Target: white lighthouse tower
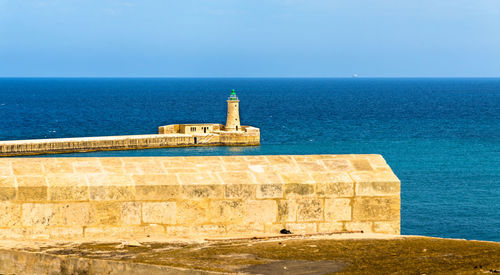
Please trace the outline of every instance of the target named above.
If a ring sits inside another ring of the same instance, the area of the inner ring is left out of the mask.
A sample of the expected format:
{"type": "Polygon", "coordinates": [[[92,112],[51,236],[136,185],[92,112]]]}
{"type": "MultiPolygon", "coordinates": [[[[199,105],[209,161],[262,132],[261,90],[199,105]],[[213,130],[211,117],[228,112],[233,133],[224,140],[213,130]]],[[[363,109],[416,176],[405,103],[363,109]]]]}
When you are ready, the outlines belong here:
{"type": "Polygon", "coordinates": [[[241,131],[240,119],[239,114],[239,101],[238,97],[237,97],[234,89],[233,88],[232,92],[227,101],[228,105],[227,110],[227,119],[225,129],[227,131],[241,131]]]}

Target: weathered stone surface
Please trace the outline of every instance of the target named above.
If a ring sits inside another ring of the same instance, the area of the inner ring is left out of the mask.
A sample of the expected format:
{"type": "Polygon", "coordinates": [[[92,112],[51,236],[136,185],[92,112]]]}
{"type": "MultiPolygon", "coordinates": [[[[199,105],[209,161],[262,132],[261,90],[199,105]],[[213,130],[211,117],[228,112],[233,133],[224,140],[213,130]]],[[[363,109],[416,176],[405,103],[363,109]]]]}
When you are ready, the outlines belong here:
{"type": "Polygon", "coordinates": [[[244,223],[265,223],[267,222],[272,223],[276,221],[277,215],[277,205],[276,201],[272,200],[249,200],[245,202],[245,210],[244,223]]]}
{"type": "Polygon", "coordinates": [[[48,199],[51,201],[89,201],[89,189],[88,184],[86,179],[83,175],[75,174],[63,173],[61,174],[48,175],[46,178],[48,182],[48,199]]]}
{"type": "Polygon", "coordinates": [[[21,205],[15,203],[7,202],[0,202],[0,227],[12,227],[17,226],[20,224],[21,220],[21,205]]]}
{"type": "Polygon", "coordinates": [[[176,224],[177,207],[175,202],[143,202],[142,205],[142,218],[144,223],[163,224],[176,224]]]}
{"type": "Polygon", "coordinates": [[[54,223],[54,210],[51,204],[28,203],[22,204],[22,225],[27,226],[48,226],[54,223]]]}
{"type": "Polygon", "coordinates": [[[351,182],[339,182],[335,183],[317,183],[316,186],[316,194],[320,197],[326,197],[330,198],[339,197],[353,197],[354,195],[354,184],[351,182]]]}
{"type": "Polygon", "coordinates": [[[283,185],[281,184],[262,184],[257,186],[256,198],[259,199],[279,198],[283,198],[283,185]]]}
{"type": "Polygon", "coordinates": [[[89,224],[96,226],[118,226],[121,222],[121,202],[109,202],[111,201],[103,202],[96,202],[98,201],[90,203],[90,220],[89,224]]]}
{"type": "Polygon", "coordinates": [[[373,170],[372,166],[371,166],[369,161],[366,159],[353,159],[349,161],[352,163],[354,168],[358,171],[369,171],[373,170]]]}
{"type": "Polygon", "coordinates": [[[284,184],[286,197],[296,197],[309,196],[314,194],[314,185],[312,184],[292,183],[284,184]]]}
{"type": "Polygon", "coordinates": [[[387,220],[387,221],[395,219],[399,220],[400,210],[400,199],[397,197],[358,197],[354,199],[353,210],[353,221],[382,221],[387,220]]]}
{"type": "Polygon", "coordinates": [[[318,199],[310,198],[303,198],[297,200],[297,221],[301,222],[306,221],[319,221],[323,219],[323,205],[322,200],[318,199]]]}
{"type": "Polygon", "coordinates": [[[135,186],[135,200],[140,201],[163,201],[180,197],[180,191],[181,187],[178,185],[141,185],[139,186],[135,186]]]}
{"type": "Polygon", "coordinates": [[[121,206],[121,210],[122,223],[128,225],[137,225],[141,224],[141,203],[139,202],[123,202],[121,206]]]}
{"type": "Polygon", "coordinates": [[[375,221],[373,226],[374,230],[375,233],[392,234],[400,234],[400,223],[399,221],[395,221],[381,222],[375,221]]]}
{"type": "Polygon", "coordinates": [[[185,200],[177,203],[177,216],[176,218],[177,224],[187,225],[191,224],[202,224],[207,222],[208,218],[208,214],[209,208],[207,200],[185,200]]]}
{"type": "Polygon", "coordinates": [[[344,224],[341,222],[328,222],[324,223],[319,223],[318,226],[318,232],[325,233],[330,232],[334,232],[345,231],[344,224]]]}
{"type": "Polygon", "coordinates": [[[325,199],[325,221],[351,221],[351,199],[337,198],[335,199],[325,199]]]}
{"type": "Polygon", "coordinates": [[[212,198],[223,198],[224,196],[224,187],[221,185],[182,185],[181,188],[183,197],[187,199],[212,198]]]}
{"type": "Polygon", "coordinates": [[[47,184],[45,178],[41,176],[17,176],[16,179],[18,187],[17,201],[46,201],[48,196],[47,193],[47,184]]]}
{"type": "Polygon", "coordinates": [[[219,200],[215,201],[211,201],[209,209],[210,209],[209,214],[210,215],[209,220],[213,223],[229,223],[227,224],[236,223],[241,223],[243,219],[244,215],[244,205],[242,200],[219,200]]]}
{"type": "Polygon", "coordinates": [[[12,176],[0,176],[0,201],[10,201],[15,200],[16,196],[16,182],[14,177],[12,176]]]}
{"type": "Polygon", "coordinates": [[[373,226],[372,222],[345,222],[345,229],[348,231],[363,231],[363,233],[372,233],[373,231],[373,226]]]}
{"type": "Polygon", "coordinates": [[[228,185],[224,185],[224,197],[227,198],[231,199],[238,198],[247,199],[254,198],[256,193],[256,185],[252,184],[232,184],[228,185]]]}

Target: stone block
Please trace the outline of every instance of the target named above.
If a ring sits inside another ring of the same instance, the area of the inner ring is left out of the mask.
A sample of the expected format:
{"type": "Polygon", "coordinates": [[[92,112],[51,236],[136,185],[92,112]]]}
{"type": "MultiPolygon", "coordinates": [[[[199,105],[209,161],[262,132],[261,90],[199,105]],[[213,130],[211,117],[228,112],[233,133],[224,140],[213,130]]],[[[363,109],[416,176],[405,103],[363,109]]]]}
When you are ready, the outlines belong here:
{"type": "Polygon", "coordinates": [[[124,174],[125,172],[121,158],[112,157],[114,158],[105,157],[107,158],[100,158],[100,162],[103,169],[105,173],[109,173],[124,174]]]}
{"type": "Polygon", "coordinates": [[[91,222],[91,208],[89,203],[76,202],[78,203],[72,203],[50,204],[52,209],[53,217],[50,225],[56,226],[75,227],[81,227],[87,225],[91,222]]]}
{"type": "Polygon", "coordinates": [[[48,199],[52,201],[86,201],[89,199],[89,195],[88,186],[86,178],[82,175],[74,174],[69,174],[52,174],[47,176],[46,178],[48,182],[48,199]]]}
{"type": "Polygon", "coordinates": [[[318,232],[325,233],[332,232],[336,232],[345,231],[344,226],[345,225],[341,222],[327,222],[325,223],[319,223],[318,226],[318,232]]]}
{"type": "Polygon", "coordinates": [[[279,200],[278,203],[278,222],[293,222],[297,221],[297,213],[298,205],[296,201],[294,200],[279,200]]]}
{"type": "Polygon", "coordinates": [[[10,159],[4,158],[2,159],[0,159],[0,175],[3,176],[11,176],[13,175],[12,162],[10,159]]]}
{"type": "Polygon", "coordinates": [[[387,163],[383,157],[381,155],[377,154],[365,154],[367,155],[363,155],[370,163],[373,168],[377,170],[382,168],[384,169],[388,168],[390,169],[387,163]]]}
{"type": "Polygon", "coordinates": [[[370,222],[345,222],[345,229],[348,231],[363,231],[363,233],[372,233],[373,231],[373,224],[370,222]]]}
{"type": "Polygon", "coordinates": [[[122,224],[127,225],[137,225],[141,224],[141,203],[139,202],[123,202],[121,206],[122,212],[121,210],[122,224]]]}
{"type": "Polygon", "coordinates": [[[284,184],[284,185],[286,197],[297,197],[310,196],[314,194],[314,185],[312,184],[292,183],[284,184]]]}
{"type": "Polygon", "coordinates": [[[243,160],[243,162],[228,163],[224,163],[223,166],[225,171],[232,172],[244,172],[248,171],[249,167],[248,168],[248,163],[243,160]]]}
{"type": "Polygon", "coordinates": [[[132,179],[128,175],[114,174],[91,174],[86,176],[88,180],[89,188],[89,196],[90,200],[99,200],[104,201],[111,200],[122,201],[133,200],[135,197],[135,190],[132,179]]]}
{"type": "Polygon", "coordinates": [[[43,162],[43,166],[45,173],[50,174],[62,174],[73,173],[75,172],[73,168],[72,161],[67,159],[56,159],[52,160],[46,160],[43,162]]]}
{"type": "Polygon", "coordinates": [[[160,174],[156,175],[152,174],[147,174],[149,175],[133,175],[132,178],[135,183],[135,186],[143,186],[164,185],[162,186],[171,185],[179,185],[179,182],[176,175],[174,174],[160,174]]]}
{"type": "Polygon", "coordinates": [[[241,223],[243,219],[244,213],[244,206],[242,200],[217,200],[210,202],[209,211],[209,222],[214,223],[241,223]]]}
{"type": "Polygon", "coordinates": [[[300,172],[296,173],[292,172],[280,172],[279,174],[284,184],[294,184],[292,183],[299,184],[309,184],[316,183],[308,173],[300,172]]]}
{"type": "Polygon", "coordinates": [[[103,171],[102,167],[98,158],[79,158],[72,162],[74,170],[76,173],[85,174],[98,173],[102,173],[103,171]]]}
{"type": "Polygon", "coordinates": [[[168,174],[183,173],[190,173],[192,174],[200,172],[196,169],[187,167],[182,167],[180,168],[166,168],[166,170],[168,174]]]}
{"type": "Polygon", "coordinates": [[[282,165],[295,164],[295,162],[292,156],[286,155],[267,155],[269,156],[265,156],[265,157],[270,164],[273,165],[282,165]]]}
{"type": "Polygon", "coordinates": [[[253,237],[254,234],[262,234],[266,232],[265,229],[265,224],[263,223],[244,223],[242,224],[230,224],[226,225],[227,234],[230,236],[235,236],[240,237],[242,236],[253,237]]]}
{"type": "Polygon", "coordinates": [[[48,197],[47,192],[47,184],[45,178],[42,176],[17,176],[16,179],[18,186],[18,192],[17,201],[46,201],[48,197]]]}
{"type": "Polygon", "coordinates": [[[159,201],[157,200],[165,201],[171,199],[180,197],[180,186],[176,185],[140,185],[135,187],[135,199],[138,201],[159,201]]]}
{"type": "Polygon", "coordinates": [[[382,222],[375,221],[373,227],[375,233],[392,234],[400,234],[400,222],[398,221],[389,221],[391,222],[381,221],[382,222]]]}
{"type": "Polygon", "coordinates": [[[235,198],[250,199],[255,198],[256,194],[256,185],[254,184],[231,184],[229,185],[225,185],[224,188],[224,197],[227,198],[235,198]]]}
{"type": "Polygon", "coordinates": [[[380,221],[399,220],[400,214],[400,201],[399,197],[354,197],[353,212],[353,221],[380,221]]]}
{"type": "Polygon", "coordinates": [[[26,203],[22,205],[22,215],[21,220],[23,226],[48,226],[54,224],[54,210],[51,204],[37,203],[26,203]]]}
{"type": "Polygon", "coordinates": [[[327,172],[312,172],[311,175],[313,179],[316,183],[353,183],[353,181],[347,172],[337,171],[329,171],[327,172]]]}
{"type": "Polygon", "coordinates": [[[177,224],[187,225],[193,225],[206,223],[208,220],[208,214],[209,208],[208,210],[209,205],[207,200],[184,200],[177,203],[177,217],[176,215],[177,224]]]}
{"type": "Polygon", "coordinates": [[[244,223],[272,223],[276,222],[277,214],[277,205],[276,201],[272,200],[249,200],[245,202],[245,210],[244,223]]]}
{"type": "Polygon", "coordinates": [[[182,185],[181,188],[182,197],[188,199],[211,198],[221,198],[221,200],[224,196],[224,186],[223,186],[219,184],[214,184],[210,185],[182,185]]]}
{"type": "Polygon", "coordinates": [[[351,172],[350,174],[353,179],[356,183],[369,182],[400,182],[398,178],[396,177],[392,171],[360,171],[356,172],[351,172]]]}
{"type": "Polygon", "coordinates": [[[302,221],[319,221],[323,220],[323,204],[321,199],[309,198],[302,198],[297,200],[297,221],[301,222],[302,221]]]}
{"type": "Polygon", "coordinates": [[[350,199],[340,198],[334,199],[325,199],[325,221],[350,221],[352,212],[351,201],[350,199]]]}
{"type": "Polygon", "coordinates": [[[356,195],[361,196],[398,196],[400,193],[400,186],[399,182],[361,182],[356,184],[356,195]]]}
{"type": "Polygon", "coordinates": [[[105,202],[95,201],[90,204],[90,216],[89,214],[90,220],[89,225],[94,226],[118,226],[121,222],[121,202],[105,202]]]}
{"type": "Polygon", "coordinates": [[[247,172],[225,172],[221,173],[217,173],[217,174],[222,180],[226,185],[233,184],[254,184],[255,182],[254,178],[247,172]]]}
{"type": "Polygon", "coordinates": [[[0,227],[12,227],[17,226],[21,224],[21,205],[19,204],[8,202],[0,202],[0,227]]]}
{"type": "Polygon", "coordinates": [[[372,171],[373,169],[370,163],[367,159],[363,159],[359,158],[361,159],[354,159],[350,160],[353,166],[356,171],[372,171]]]}
{"type": "Polygon", "coordinates": [[[213,236],[224,235],[226,232],[226,225],[206,225],[186,226],[178,225],[176,226],[167,226],[166,233],[167,231],[167,236],[184,237],[192,237],[190,238],[213,236]]]}
{"type": "Polygon", "coordinates": [[[258,199],[273,198],[283,198],[283,184],[259,184],[261,185],[257,185],[256,191],[256,198],[258,199]]]}
{"type": "Polygon", "coordinates": [[[351,182],[338,182],[336,183],[320,183],[316,184],[316,195],[320,197],[332,198],[341,197],[353,197],[354,195],[354,184],[351,182]]]}
{"type": "Polygon", "coordinates": [[[317,227],[316,223],[286,223],[286,229],[291,231],[294,234],[303,234],[316,233],[317,231],[317,227]]]}
{"type": "Polygon", "coordinates": [[[282,184],[283,182],[281,178],[278,173],[269,167],[263,167],[259,165],[259,166],[253,165],[255,166],[250,166],[250,170],[252,170],[252,174],[255,178],[255,182],[258,184],[282,184]]]}
{"type": "Polygon", "coordinates": [[[180,180],[180,184],[183,185],[216,185],[220,184],[220,182],[214,174],[210,173],[198,173],[196,174],[177,174],[177,175],[180,180]]]}
{"type": "Polygon", "coordinates": [[[12,176],[0,176],[0,201],[15,200],[16,196],[16,185],[15,178],[12,176]]]}
{"type": "Polygon", "coordinates": [[[326,172],[327,170],[325,166],[321,162],[317,161],[299,161],[301,162],[297,162],[297,164],[303,172],[307,173],[318,172],[326,172]]]}
{"type": "Polygon", "coordinates": [[[158,161],[155,162],[153,158],[141,157],[135,158],[137,157],[129,157],[127,158],[122,158],[123,166],[126,173],[133,174],[163,174],[166,172],[163,167],[162,163],[158,161]]]}
{"type": "Polygon", "coordinates": [[[175,202],[143,202],[142,205],[142,218],[144,223],[161,224],[176,224],[177,207],[175,202]]]}
{"type": "Polygon", "coordinates": [[[135,186],[89,186],[89,196],[90,200],[97,201],[127,201],[135,199],[135,186]]]}
{"type": "Polygon", "coordinates": [[[346,172],[353,171],[354,169],[351,163],[348,159],[342,158],[336,158],[332,159],[324,159],[321,161],[327,169],[329,171],[335,171],[346,172]]]}
{"type": "Polygon", "coordinates": [[[43,175],[44,173],[41,161],[37,160],[32,160],[28,161],[22,160],[16,160],[12,162],[12,168],[14,175],[24,175],[22,176],[31,175],[43,175]]]}

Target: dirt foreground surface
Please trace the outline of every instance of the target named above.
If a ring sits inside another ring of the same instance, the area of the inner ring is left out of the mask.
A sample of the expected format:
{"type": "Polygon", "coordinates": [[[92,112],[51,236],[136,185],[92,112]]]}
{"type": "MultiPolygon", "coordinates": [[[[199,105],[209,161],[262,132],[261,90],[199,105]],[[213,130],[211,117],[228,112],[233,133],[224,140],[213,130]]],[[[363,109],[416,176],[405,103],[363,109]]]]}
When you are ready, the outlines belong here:
{"type": "MultiPolygon", "coordinates": [[[[281,274],[329,274],[333,273],[348,274],[378,274],[382,273],[419,274],[477,274],[500,273],[500,243],[410,236],[385,238],[381,237],[366,238],[362,236],[332,237],[302,237],[277,239],[197,241],[181,241],[140,243],[133,241],[106,243],[99,242],[85,243],[27,243],[12,245],[9,249],[21,251],[40,252],[53,255],[132,262],[228,273],[281,274]]],[[[9,243],[0,243],[3,250],[9,247],[9,243]]]]}

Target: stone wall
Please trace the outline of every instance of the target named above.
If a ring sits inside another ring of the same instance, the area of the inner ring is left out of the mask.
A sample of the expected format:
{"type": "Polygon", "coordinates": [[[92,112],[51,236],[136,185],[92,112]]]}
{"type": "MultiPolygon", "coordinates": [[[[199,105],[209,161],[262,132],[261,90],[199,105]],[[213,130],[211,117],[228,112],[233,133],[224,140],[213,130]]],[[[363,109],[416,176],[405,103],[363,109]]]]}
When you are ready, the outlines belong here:
{"type": "Polygon", "coordinates": [[[40,239],[155,238],[217,236],[238,236],[271,233],[276,234],[284,227],[295,233],[305,233],[360,230],[371,232],[400,234],[400,182],[380,155],[302,155],[292,156],[280,155],[276,156],[135,157],[117,158],[0,158],[0,239],[40,239]]]}
{"type": "Polygon", "coordinates": [[[204,134],[165,134],[143,135],[115,136],[76,138],[45,139],[29,140],[0,141],[0,156],[6,156],[29,155],[80,152],[114,150],[126,150],[156,148],[180,147],[189,146],[221,146],[228,145],[251,146],[260,144],[260,132],[258,128],[250,127],[252,131],[227,134],[223,132],[204,134]]]}

